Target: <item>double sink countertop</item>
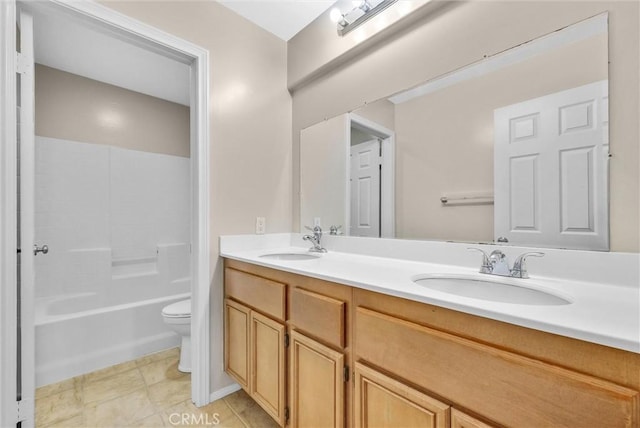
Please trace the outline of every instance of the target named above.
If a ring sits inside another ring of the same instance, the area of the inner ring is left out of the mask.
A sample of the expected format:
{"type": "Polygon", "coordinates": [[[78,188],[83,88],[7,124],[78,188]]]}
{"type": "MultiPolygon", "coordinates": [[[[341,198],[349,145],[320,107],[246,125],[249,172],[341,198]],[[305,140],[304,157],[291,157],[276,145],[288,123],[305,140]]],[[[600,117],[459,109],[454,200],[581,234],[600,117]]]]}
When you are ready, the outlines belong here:
{"type": "MultiPolygon", "coordinates": [[[[296,234],[280,234],[280,239],[266,238],[261,241],[253,237],[221,237],[220,254],[223,257],[394,296],[438,306],[538,330],[561,335],[633,352],[640,353],[640,284],[633,285],[634,277],[629,284],[593,282],[580,278],[575,280],[542,275],[538,275],[533,267],[529,269],[530,279],[508,279],[509,284],[547,291],[568,300],[569,304],[535,304],[508,303],[469,297],[436,290],[414,282],[416,278],[432,275],[460,276],[487,281],[504,282],[504,278],[478,273],[480,259],[477,254],[477,267],[462,266],[458,264],[434,263],[335,251],[330,250],[311,259],[289,260],[261,257],[268,254],[307,254],[308,246],[297,246],[296,234]],[[293,236],[290,240],[282,239],[284,235],[293,236]]],[[[625,256],[624,263],[636,260],[625,256]]],[[[464,254],[467,246],[462,245],[460,251],[464,254]]],[[[631,271],[636,266],[629,266],[631,271]]]]}

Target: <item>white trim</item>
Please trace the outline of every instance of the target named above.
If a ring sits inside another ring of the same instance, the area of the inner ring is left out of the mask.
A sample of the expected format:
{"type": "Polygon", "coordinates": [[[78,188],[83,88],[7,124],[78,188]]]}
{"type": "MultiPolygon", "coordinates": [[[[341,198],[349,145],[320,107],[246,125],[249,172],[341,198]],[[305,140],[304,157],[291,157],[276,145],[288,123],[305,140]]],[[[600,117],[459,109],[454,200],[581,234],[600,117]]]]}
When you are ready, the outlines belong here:
{"type": "MultiPolygon", "coordinates": [[[[395,238],[395,132],[377,123],[356,114],[350,112],[349,117],[349,137],[350,135],[350,129],[353,124],[383,139],[382,144],[381,206],[381,238],[395,238]]],[[[347,205],[350,206],[350,188],[348,180],[347,183],[348,187],[347,196],[347,205]]],[[[346,164],[350,167],[350,161],[346,164]]],[[[347,221],[351,218],[347,216],[347,221]]]]}
{"type": "MultiPolygon", "coordinates": [[[[208,51],[196,45],[126,16],[104,6],[90,1],[76,1],[50,0],[48,2],[29,3],[29,7],[52,7],[103,27],[113,34],[133,41],[187,63],[191,61],[193,78],[191,98],[192,126],[191,156],[192,186],[192,347],[192,399],[198,407],[210,402],[210,342],[209,331],[210,317],[209,292],[211,282],[209,220],[209,63],[208,51]]],[[[15,253],[16,207],[16,163],[15,143],[15,126],[4,126],[15,122],[15,54],[8,59],[6,50],[11,47],[13,53],[15,44],[15,0],[0,2],[4,31],[2,89],[13,87],[13,94],[4,95],[0,120],[2,124],[3,139],[0,154],[3,168],[0,177],[0,188],[2,204],[0,222],[2,241],[0,245],[0,266],[3,280],[0,292],[0,311],[3,322],[1,326],[2,362],[0,369],[0,387],[3,410],[9,395],[14,394],[14,415],[15,405],[15,382],[3,381],[15,379],[16,320],[15,305],[15,279],[16,261],[15,253]]],[[[14,422],[2,419],[0,425],[10,425],[14,422]]],[[[2,418],[11,413],[2,411],[2,418]]]]}
{"type": "Polygon", "coordinates": [[[344,214],[343,231],[345,234],[349,234],[351,229],[350,225],[351,215],[351,184],[350,180],[351,160],[351,152],[350,148],[351,144],[351,114],[347,113],[345,116],[346,120],[344,120],[346,148],[344,147],[345,164],[346,170],[344,186],[345,186],[344,201],[344,214]]]}
{"type": "Polygon", "coordinates": [[[210,396],[210,402],[212,402],[222,398],[235,392],[241,389],[240,385],[236,383],[233,384],[228,386],[227,386],[212,392],[210,396]]]}
{"type": "Polygon", "coordinates": [[[16,382],[17,364],[17,251],[17,153],[16,149],[17,133],[16,125],[17,121],[16,108],[17,103],[16,84],[16,7],[15,0],[0,1],[0,30],[1,36],[0,55],[0,344],[0,417],[0,426],[15,426],[17,418],[17,386],[16,382]]]}
{"type": "Polygon", "coordinates": [[[526,60],[540,54],[599,34],[606,33],[608,29],[608,13],[606,12],[565,28],[507,50],[487,57],[477,62],[445,74],[421,85],[394,95],[388,98],[393,104],[400,104],[459,83],[484,75],[526,60]]]}

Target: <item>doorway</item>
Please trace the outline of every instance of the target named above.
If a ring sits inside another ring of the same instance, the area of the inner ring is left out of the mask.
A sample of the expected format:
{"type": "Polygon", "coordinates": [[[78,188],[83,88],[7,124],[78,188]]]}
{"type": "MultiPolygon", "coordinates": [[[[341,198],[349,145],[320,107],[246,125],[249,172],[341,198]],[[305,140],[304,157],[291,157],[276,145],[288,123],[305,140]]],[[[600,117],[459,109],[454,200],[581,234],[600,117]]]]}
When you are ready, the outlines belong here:
{"type": "Polygon", "coordinates": [[[350,200],[349,221],[349,236],[357,236],[395,238],[395,198],[394,194],[395,160],[395,133],[379,124],[356,114],[349,114],[350,122],[349,149],[350,160],[349,165],[350,200]]]}
{"type": "MultiPolygon", "coordinates": [[[[29,15],[55,14],[91,27],[107,35],[187,65],[190,79],[189,90],[190,117],[189,121],[190,171],[190,221],[191,265],[189,269],[192,280],[192,331],[198,333],[193,335],[192,398],[196,405],[209,403],[209,370],[208,305],[209,299],[208,184],[208,53],[201,48],[116,13],[105,7],[89,3],[62,4],[54,1],[24,4],[10,1],[0,4],[0,11],[3,22],[2,69],[3,100],[1,122],[10,126],[3,127],[1,159],[4,167],[0,179],[0,190],[3,202],[2,211],[2,238],[0,250],[3,278],[3,291],[0,301],[3,317],[0,332],[3,345],[0,373],[1,425],[6,426],[20,422],[25,426],[33,425],[34,371],[34,288],[32,263],[35,255],[30,251],[22,251],[19,260],[16,253],[18,242],[16,231],[20,218],[20,242],[22,249],[33,248],[33,194],[35,167],[33,152],[33,128],[24,125],[26,119],[33,116],[33,111],[28,111],[29,98],[34,96],[24,85],[34,78],[33,55],[24,44],[19,55],[15,54],[17,35],[16,25],[3,25],[19,19],[21,42],[29,43],[29,15]],[[18,99],[21,104],[21,125],[16,127],[18,99]],[[18,197],[18,148],[20,152],[20,201],[18,197]],[[18,83],[23,87],[22,91],[17,90],[18,83]],[[18,311],[23,315],[18,322],[18,311]]],[[[37,27],[38,23],[36,18],[32,24],[37,27]]]]}

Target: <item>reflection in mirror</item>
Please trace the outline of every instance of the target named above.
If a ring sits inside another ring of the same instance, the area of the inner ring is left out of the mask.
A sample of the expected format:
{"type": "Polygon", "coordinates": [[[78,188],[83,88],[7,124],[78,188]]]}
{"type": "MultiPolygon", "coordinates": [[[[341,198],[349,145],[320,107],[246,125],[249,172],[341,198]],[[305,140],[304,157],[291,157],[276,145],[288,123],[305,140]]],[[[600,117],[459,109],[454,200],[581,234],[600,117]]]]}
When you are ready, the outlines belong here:
{"type": "Polygon", "coordinates": [[[301,225],[343,226],[340,231],[347,235],[482,242],[495,242],[532,246],[600,250],[608,250],[608,58],[607,15],[603,14],[518,46],[410,89],[301,130],[301,225]]]}

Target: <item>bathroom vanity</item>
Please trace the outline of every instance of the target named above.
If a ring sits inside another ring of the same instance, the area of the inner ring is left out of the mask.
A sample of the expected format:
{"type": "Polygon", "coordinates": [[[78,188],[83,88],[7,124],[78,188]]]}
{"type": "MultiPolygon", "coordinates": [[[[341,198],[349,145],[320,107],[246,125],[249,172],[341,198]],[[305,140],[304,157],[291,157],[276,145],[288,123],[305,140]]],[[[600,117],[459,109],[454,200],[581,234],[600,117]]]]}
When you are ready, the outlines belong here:
{"type": "MultiPolygon", "coordinates": [[[[440,270],[459,272],[460,268],[342,253],[304,257],[306,248],[243,250],[222,248],[225,259],[225,370],[282,426],[366,426],[475,427],[502,426],[534,427],[545,426],[640,426],[640,354],[633,339],[637,326],[619,326],[630,337],[605,338],[603,333],[594,334],[582,320],[574,321],[585,326],[583,334],[564,318],[576,318],[584,307],[576,290],[558,292],[569,299],[566,305],[532,305],[488,302],[456,296],[438,301],[438,291],[415,292],[403,279],[396,288],[385,288],[380,285],[401,272],[440,270]]],[[[590,314],[598,322],[598,313],[590,314]]],[[[631,305],[620,311],[636,308],[631,305]]]]}

